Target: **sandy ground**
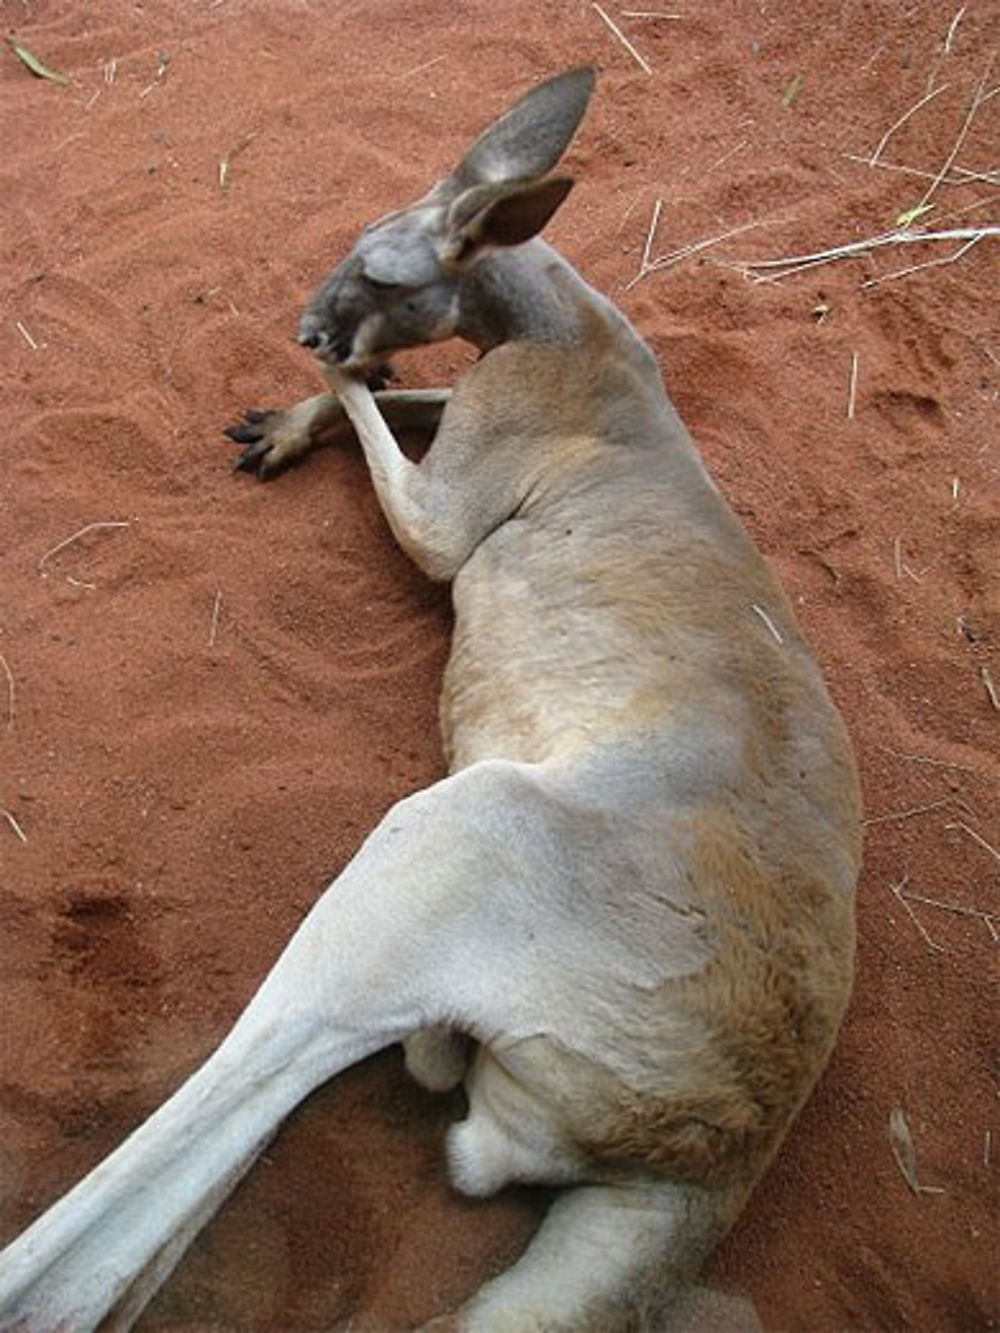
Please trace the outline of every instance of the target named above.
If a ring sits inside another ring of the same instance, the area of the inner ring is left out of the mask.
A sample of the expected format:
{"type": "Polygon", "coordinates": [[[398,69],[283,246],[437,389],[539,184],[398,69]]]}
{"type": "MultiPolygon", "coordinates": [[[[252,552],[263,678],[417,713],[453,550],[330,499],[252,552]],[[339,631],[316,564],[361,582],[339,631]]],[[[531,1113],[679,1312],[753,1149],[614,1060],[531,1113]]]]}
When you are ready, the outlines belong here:
{"type": "MultiPolygon", "coordinates": [[[[886,248],[768,283],[754,282],[731,261],[797,255],[882,234],[931,190],[924,227],[979,227],[1000,222],[998,167],[1000,11],[994,1],[804,0],[794,5],[678,0],[679,19],[614,17],[649,64],[647,74],[588,3],[293,3],[289,0],[6,0],[2,24],[72,84],[35,79],[9,49],[0,51],[3,432],[0,447],[0,1239],[9,1238],[115,1144],[211,1050],[313,900],[389,804],[441,772],[434,704],[450,626],[448,603],[393,547],[354,449],[327,450],[268,486],[229,471],[233,449],[217,432],[248,404],[279,405],[316,390],[316,373],[291,338],[304,298],[365,222],[423,191],[481,126],[533,81],[577,62],[600,66],[599,94],[568,161],[580,184],[549,234],[588,278],[619,302],[657,352],[673,396],[725,491],[790,588],[857,743],[869,814],[855,999],[830,1069],[740,1224],[712,1261],[709,1280],[753,1299],[768,1330],[980,1330],[999,1326],[995,987],[1000,908],[998,645],[999,242],[987,236],[955,262],[896,278],[893,271],[954,254],[958,243],[886,248]],[[663,202],[650,259],[752,223],[754,227],[637,281],[656,201],[663,202]],[[908,1189],[886,1132],[894,1108],[906,1114],[923,1191],[908,1189]]],[[[542,1205],[527,1191],[477,1207],[450,1194],[441,1171],[441,1135],[461,1106],[417,1091],[390,1052],[324,1088],[295,1116],[141,1321],[143,1330],[325,1330],[355,1316],[361,1328],[402,1329],[456,1302],[520,1248],[542,1205]]],[[[399,360],[403,384],[450,381],[472,354],[456,344],[399,360]]]]}

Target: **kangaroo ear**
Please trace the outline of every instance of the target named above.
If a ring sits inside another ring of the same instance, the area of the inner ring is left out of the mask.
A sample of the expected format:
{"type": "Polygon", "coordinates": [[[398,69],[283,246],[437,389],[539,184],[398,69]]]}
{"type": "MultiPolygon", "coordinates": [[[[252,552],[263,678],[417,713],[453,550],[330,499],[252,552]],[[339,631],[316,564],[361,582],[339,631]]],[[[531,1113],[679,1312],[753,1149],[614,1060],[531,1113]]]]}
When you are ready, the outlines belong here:
{"type": "Polygon", "coordinates": [[[538,234],[567,196],[574,183],[570,177],[556,176],[536,182],[475,185],[462,193],[451,205],[448,212],[445,238],[439,250],[444,263],[464,265],[473,262],[488,248],[517,246],[538,234]]]}
{"type": "Polygon", "coordinates": [[[552,170],[566,149],[587,107],[595,82],[595,71],[588,66],[570,70],[532,89],[478,137],[453,172],[449,182],[453,188],[463,189],[473,185],[493,182],[538,180],[552,170]]]}

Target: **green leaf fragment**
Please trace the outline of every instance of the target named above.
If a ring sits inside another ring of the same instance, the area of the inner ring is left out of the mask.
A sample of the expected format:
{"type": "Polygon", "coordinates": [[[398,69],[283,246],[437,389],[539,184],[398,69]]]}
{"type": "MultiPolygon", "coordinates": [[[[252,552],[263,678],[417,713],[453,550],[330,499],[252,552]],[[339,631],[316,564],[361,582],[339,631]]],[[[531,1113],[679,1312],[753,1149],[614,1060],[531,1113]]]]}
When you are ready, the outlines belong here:
{"type": "Polygon", "coordinates": [[[931,203],[916,204],[916,206],[899,214],[895,220],[896,227],[901,228],[907,228],[911,226],[914,221],[934,210],[935,205],[931,203]]]}
{"type": "Polygon", "coordinates": [[[8,45],[13,52],[30,71],[37,77],[58,83],[67,87],[71,84],[71,80],[65,76],[51,69],[46,65],[26,47],[8,38],[8,45]]]}
{"type": "Polygon", "coordinates": [[[799,72],[793,79],[786,89],[782,98],[782,102],[785,107],[791,107],[799,95],[801,91],[804,81],[804,75],[799,72]]]}

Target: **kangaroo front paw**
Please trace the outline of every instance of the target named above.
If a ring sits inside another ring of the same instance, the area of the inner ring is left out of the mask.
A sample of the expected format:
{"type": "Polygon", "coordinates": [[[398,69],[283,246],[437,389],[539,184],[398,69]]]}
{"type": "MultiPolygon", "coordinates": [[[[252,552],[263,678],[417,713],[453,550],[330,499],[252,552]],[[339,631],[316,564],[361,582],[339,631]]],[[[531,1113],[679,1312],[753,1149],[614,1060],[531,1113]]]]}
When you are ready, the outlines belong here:
{"type": "Polygon", "coordinates": [[[242,422],[226,428],[223,433],[244,448],[234,464],[235,469],[255,472],[259,479],[266,480],[293,464],[313,448],[336,435],[344,427],[346,420],[343,409],[332,394],[319,394],[284,410],[267,411],[247,410],[242,422]]]}
{"type": "Polygon", "coordinates": [[[311,449],[313,443],[308,423],[296,419],[296,411],[263,411],[247,409],[243,421],[225,428],[223,433],[243,448],[233,465],[234,469],[253,472],[262,480],[269,479],[296,461],[311,449]]]}

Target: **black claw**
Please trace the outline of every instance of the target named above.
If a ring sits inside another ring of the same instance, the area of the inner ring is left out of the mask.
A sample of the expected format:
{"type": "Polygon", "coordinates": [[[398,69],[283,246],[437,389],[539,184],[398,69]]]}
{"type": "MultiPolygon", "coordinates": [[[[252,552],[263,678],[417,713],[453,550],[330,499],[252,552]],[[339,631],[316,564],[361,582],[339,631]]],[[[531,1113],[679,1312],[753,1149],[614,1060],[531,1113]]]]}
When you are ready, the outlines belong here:
{"type": "Polygon", "coordinates": [[[373,392],[386,389],[395,376],[391,364],[383,363],[374,367],[366,376],[367,387],[373,392]]]}
{"type": "Polygon", "coordinates": [[[263,433],[258,426],[240,424],[224,428],[223,433],[236,443],[248,445],[259,442],[263,437],[263,433]]]}

